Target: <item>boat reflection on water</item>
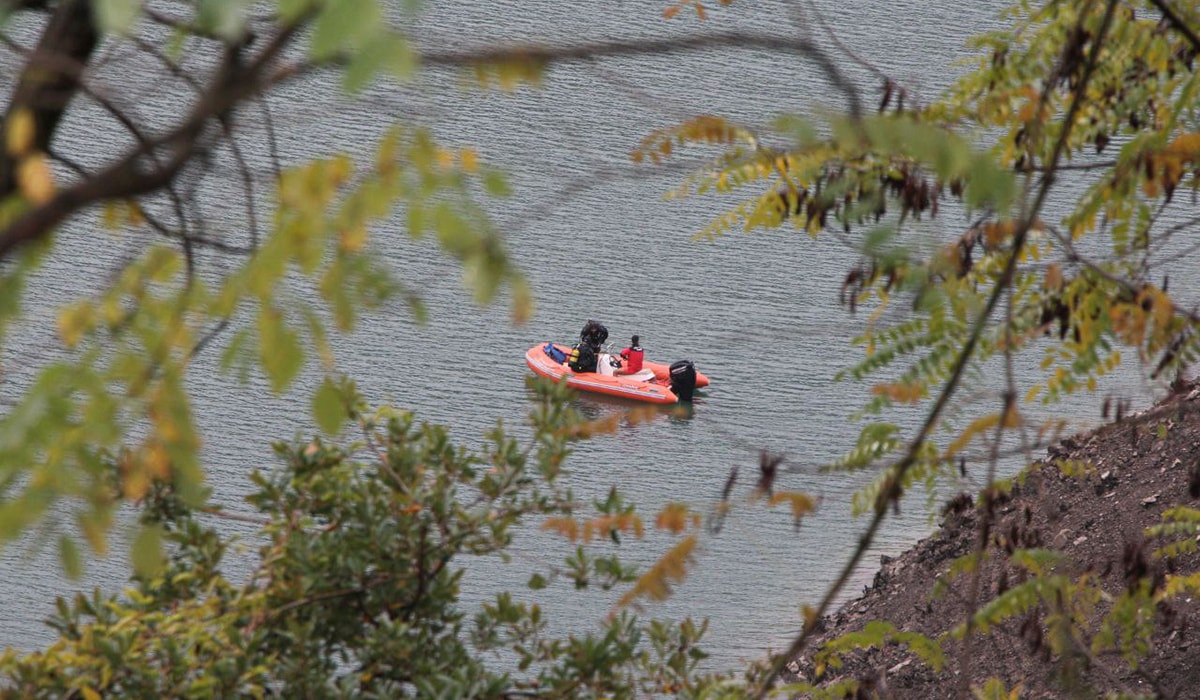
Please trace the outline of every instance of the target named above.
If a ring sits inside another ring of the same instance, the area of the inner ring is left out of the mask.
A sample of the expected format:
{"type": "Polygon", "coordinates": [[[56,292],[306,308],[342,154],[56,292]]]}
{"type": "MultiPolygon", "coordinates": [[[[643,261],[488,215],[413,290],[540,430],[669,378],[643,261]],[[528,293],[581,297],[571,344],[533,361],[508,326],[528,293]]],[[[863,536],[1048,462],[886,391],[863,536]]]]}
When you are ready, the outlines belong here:
{"type": "Polygon", "coordinates": [[[616,416],[622,416],[626,419],[621,422],[632,424],[658,420],[664,417],[674,423],[691,421],[695,414],[695,404],[703,400],[671,404],[648,404],[597,394],[581,394],[571,400],[570,404],[585,420],[592,421],[610,419],[616,416]]]}
{"type": "MultiPolygon", "coordinates": [[[[621,427],[635,425],[639,423],[654,422],[665,418],[672,423],[687,423],[694,417],[696,404],[703,405],[704,399],[702,392],[697,392],[693,401],[670,404],[652,404],[593,393],[575,392],[575,396],[569,402],[570,407],[577,412],[583,420],[591,422],[610,420],[618,420],[621,427]]],[[[537,400],[537,394],[531,389],[527,389],[528,398],[532,401],[537,400]]]]}

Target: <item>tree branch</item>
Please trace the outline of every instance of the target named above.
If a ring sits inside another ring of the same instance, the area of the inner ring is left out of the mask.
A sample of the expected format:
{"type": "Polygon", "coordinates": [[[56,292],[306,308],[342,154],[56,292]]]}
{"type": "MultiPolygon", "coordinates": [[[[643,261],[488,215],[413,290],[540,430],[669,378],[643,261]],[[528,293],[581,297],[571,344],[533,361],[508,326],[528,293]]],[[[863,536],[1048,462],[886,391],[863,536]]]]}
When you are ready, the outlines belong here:
{"type": "Polygon", "coordinates": [[[661,55],[729,48],[754,48],[783,53],[795,53],[814,61],[846,96],[851,116],[858,120],[862,113],[861,99],[856,88],[841,70],[840,66],[821,48],[809,40],[742,32],[704,34],[653,41],[640,40],[582,43],[563,47],[525,46],[490,47],[461,51],[441,51],[427,52],[420,55],[421,62],[426,65],[449,66],[482,65],[523,61],[541,65],[587,61],[614,56],[661,55]]]}
{"type": "MultiPolygon", "coordinates": [[[[26,62],[8,105],[3,130],[6,134],[12,115],[22,110],[30,110],[35,128],[32,149],[43,152],[47,151],[63,114],[79,87],[79,80],[98,43],[98,37],[93,25],[89,0],[61,0],[44,30],[31,59],[26,62]]],[[[0,154],[0,201],[16,192],[16,160],[4,149],[0,154]]]]}
{"type": "Polygon", "coordinates": [[[1190,27],[1186,23],[1173,9],[1165,0],[1149,0],[1158,9],[1172,26],[1186,37],[1193,46],[1196,51],[1200,52],[1200,36],[1190,27]]]}
{"type": "Polygon", "coordinates": [[[304,22],[302,21],[280,31],[263,51],[250,63],[244,63],[240,45],[229,46],[209,90],[197,103],[188,117],[167,134],[133,149],[119,161],[91,178],[60,191],[48,202],[21,215],[0,233],[0,259],[4,259],[20,246],[48,235],[52,229],[78,210],[98,201],[138,196],[158,190],[172,182],[186,163],[203,150],[200,141],[203,130],[210,119],[221,117],[243,100],[259,92],[267,68],[290,42],[304,22]],[[170,153],[158,166],[148,170],[143,165],[143,157],[152,156],[160,150],[170,153]]]}

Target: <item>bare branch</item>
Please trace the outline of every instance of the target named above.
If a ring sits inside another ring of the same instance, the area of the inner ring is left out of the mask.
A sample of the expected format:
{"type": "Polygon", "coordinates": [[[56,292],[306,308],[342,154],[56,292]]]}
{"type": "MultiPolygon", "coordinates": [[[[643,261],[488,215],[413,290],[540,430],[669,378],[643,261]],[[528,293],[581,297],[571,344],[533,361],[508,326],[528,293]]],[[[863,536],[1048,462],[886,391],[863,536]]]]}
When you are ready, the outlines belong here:
{"type": "Polygon", "coordinates": [[[850,113],[856,119],[862,115],[861,99],[855,86],[844,74],[838,64],[821,48],[807,39],[797,39],[742,32],[729,32],[680,37],[652,42],[644,41],[623,41],[583,43],[562,47],[529,46],[487,47],[473,50],[426,52],[419,57],[425,65],[456,66],[483,65],[519,61],[542,65],[588,61],[610,56],[662,55],[678,53],[734,48],[754,48],[783,53],[795,53],[814,61],[846,96],[850,113]]]}
{"type": "Polygon", "coordinates": [[[843,43],[821,14],[812,0],[808,0],[808,9],[815,18],[825,34],[841,52],[855,63],[883,81],[886,89],[891,90],[893,85],[900,90],[900,103],[902,107],[905,97],[913,93],[901,83],[873,64],[862,58],[843,43]]]}
{"type": "MultiPolygon", "coordinates": [[[[272,165],[275,183],[278,183],[281,177],[281,169],[275,132],[274,127],[273,119],[267,99],[264,95],[259,95],[257,102],[263,117],[263,124],[266,130],[268,147],[272,165]]],[[[257,241],[253,241],[253,245],[257,245],[257,241]]]]}

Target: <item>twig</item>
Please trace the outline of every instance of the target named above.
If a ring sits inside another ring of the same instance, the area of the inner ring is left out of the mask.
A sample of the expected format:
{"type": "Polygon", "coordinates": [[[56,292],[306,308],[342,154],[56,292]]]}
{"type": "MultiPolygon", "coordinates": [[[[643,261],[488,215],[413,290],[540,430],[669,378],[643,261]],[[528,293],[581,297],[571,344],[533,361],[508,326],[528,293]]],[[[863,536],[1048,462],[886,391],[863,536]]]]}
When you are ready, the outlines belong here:
{"type": "Polygon", "coordinates": [[[1150,0],[1151,4],[1158,8],[1163,15],[1173,27],[1185,36],[1193,46],[1196,51],[1200,52],[1200,36],[1190,27],[1184,21],[1165,0],[1150,0]]]}

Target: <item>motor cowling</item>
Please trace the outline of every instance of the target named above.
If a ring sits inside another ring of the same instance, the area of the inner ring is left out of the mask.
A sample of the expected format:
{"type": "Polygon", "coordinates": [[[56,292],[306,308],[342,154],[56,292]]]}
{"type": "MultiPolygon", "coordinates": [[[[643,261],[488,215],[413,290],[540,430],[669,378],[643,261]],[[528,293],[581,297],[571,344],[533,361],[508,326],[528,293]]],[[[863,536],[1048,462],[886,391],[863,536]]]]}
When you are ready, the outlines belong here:
{"type": "Polygon", "coordinates": [[[671,391],[676,395],[679,401],[691,401],[697,380],[697,373],[694,363],[689,360],[680,360],[671,364],[669,368],[669,374],[671,391]]]}

